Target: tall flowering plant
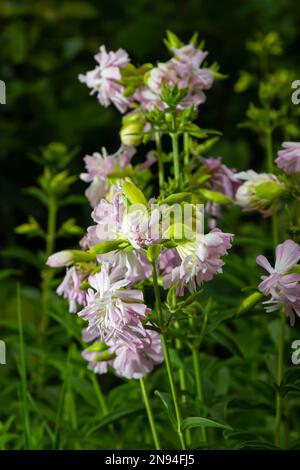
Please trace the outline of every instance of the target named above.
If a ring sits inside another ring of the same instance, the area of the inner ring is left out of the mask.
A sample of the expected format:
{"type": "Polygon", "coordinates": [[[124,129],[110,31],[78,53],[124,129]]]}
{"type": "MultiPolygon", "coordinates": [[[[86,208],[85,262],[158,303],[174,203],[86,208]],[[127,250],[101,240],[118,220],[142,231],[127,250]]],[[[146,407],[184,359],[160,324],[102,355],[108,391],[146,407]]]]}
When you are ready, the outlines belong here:
{"type": "MultiPolygon", "coordinates": [[[[39,188],[31,188],[30,192],[48,205],[48,226],[44,231],[34,218],[16,229],[19,233],[44,237],[47,263],[42,272],[42,318],[40,328],[41,342],[45,336],[48,323],[48,300],[53,285],[57,282],[57,294],[67,299],[70,313],[77,316],[82,328],[82,357],[94,375],[112,373],[120,378],[139,381],[155,448],[161,449],[162,433],[153,412],[146,378],[156,367],[165,370],[170,390],[155,393],[162,401],[182,449],[200,445],[206,449],[209,445],[208,426],[233,432],[224,420],[217,420],[206,400],[200,353],[204,337],[213,330],[210,321],[214,308],[214,301],[206,296],[209,282],[222,273],[224,264],[234,242],[234,233],[221,230],[224,214],[235,206],[246,213],[259,213],[272,236],[272,246],[275,251],[274,264],[260,253],[256,264],[265,271],[260,284],[231,314],[237,317],[261,304],[267,313],[279,314],[280,320],[275,401],[275,447],[282,446],[284,355],[286,317],[293,326],[300,315],[299,179],[300,143],[293,140],[295,134],[290,122],[295,117],[285,104],[284,86],[289,78],[288,72],[280,75],[266,71],[267,57],[281,53],[281,44],[277,35],[273,33],[248,44],[249,49],[260,57],[261,70],[251,74],[243,72],[235,87],[238,93],[259,82],[258,105],[251,104],[247,112],[247,120],[243,125],[256,133],[265,151],[265,165],[261,172],[246,168],[239,172],[225,165],[220,157],[206,155],[220,137],[220,131],[202,128],[198,123],[202,105],[215,82],[223,77],[215,63],[209,65],[203,42],[199,43],[196,33],[186,45],[169,31],[165,43],[170,54],[169,61],[134,66],[127,52],[122,49],[110,51],[103,45],[95,57],[95,68],[78,76],[103,107],[113,106],[122,114],[117,149],[110,151],[103,147],[84,157],[84,169],[79,178],[87,184],[85,195],[91,207],[91,224],[84,232],[78,247],[54,253],[57,237],[81,234],[81,230],[71,218],[58,229],[56,217],[59,207],[79,200],[65,195],[74,179],[65,169],[72,157],[56,143],[44,150],[45,171],[39,182],[39,188]],[[273,136],[278,129],[284,130],[285,141],[275,160],[273,136]],[[187,347],[191,351],[192,381],[182,359],[187,347]],[[191,416],[189,399],[194,392],[197,405],[197,416],[191,416]],[[52,268],[66,268],[65,276],[58,283],[52,268]],[[190,431],[195,427],[200,428],[197,435],[190,431]]],[[[221,307],[215,324],[221,323],[228,313],[221,307]]],[[[234,275],[224,273],[224,279],[241,284],[234,275]]]]}
{"type": "MultiPolygon", "coordinates": [[[[84,158],[86,172],[81,175],[82,180],[89,184],[86,195],[92,207],[91,217],[93,222],[80,242],[80,250],[68,250],[52,254],[46,263],[51,267],[67,267],[66,275],[56,292],[68,300],[70,311],[85,320],[82,340],[87,344],[82,354],[88,362],[88,367],[98,375],[113,371],[117,376],[129,379],[139,379],[156,448],[160,448],[160,441],[143,378],[164,361],[167,371],[175,414],[175,426],[182,449],[191,444],[188,422],[185,426],[169,347],[173,340],[171,332],[174,327],[180,332],[181,326],[180,318],[185,307],[196,302],[201,288],[223,269],[224,259],[232,245],[233,234],[225,233],[216,227],[223,206],[232,203],[239,183],[234,170],[227,168],[219,159],[203,158],[194,150],[198,140],[203,141],[211,134],[219,135],[217,131],[202,129],[195,122],[207,92],[221,75],[216,64],[209,66],[206,61],[207,53],[194,35],[189,44],[184,44],[172,33],[168,32],[166,41],[171,57],[168,61],[136,67],[124,50],[108,51],[104,45],[95,57],[96,65],[94,69],[78,77],[105,108],[112,104],[123,114],[120,135],[120,149],[111,155],[105,148],[84,158]],[[143,143],[151,147],[142,163],[134,163],[135,154],[143,143]],[[152,288],[154,301],[146,302],[143,291],[145,286],[152,288]],[[157,190],[152,193],[149,178],[157,170],[157,190]],[[171,155],[165,152],[162,143],[169,138],[171,145],[171,155]],[[203,208],[210,219],[208,234],[204,226],[203,208]]],[[[195,375],[200,376],[199,362],[195,351],[195,375]]],[[[198,382],[200,400],[202,393],[202,378],[198,382]]],[[[181,386],[186,378],[181,370],[181,386]]],[[[193,319],[190,315],[190,330],[193,330],[193,319]]]]}

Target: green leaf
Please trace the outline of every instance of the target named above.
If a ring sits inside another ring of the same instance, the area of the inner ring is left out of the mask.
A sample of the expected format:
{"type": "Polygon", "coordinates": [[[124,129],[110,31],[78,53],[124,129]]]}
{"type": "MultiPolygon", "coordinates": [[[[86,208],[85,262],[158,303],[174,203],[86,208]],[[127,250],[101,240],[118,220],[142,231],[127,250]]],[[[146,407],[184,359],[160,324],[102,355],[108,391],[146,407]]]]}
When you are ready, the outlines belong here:
{"type": "Polygon", "coordinates": [[[147,206],[147,201],[142,191],[130,180],[126,180],[125,182],[124,180],[122,187],[125,194],[128,200],[133,204],[140,204],[146,206],[147,206]]]}
{"type": "Polygon", "coordinates": [[[197,427],[205,427],[218,428],[223,429],[232,430],[232,427],[227,424],[221,423],[217,421],[211,419],[199,417],[188,417],[182,422],[181,429],[184,433],[185,430],[197,427]]]}
{"type": "Polygon", "coordinates": [[[207,189],[202,189],[197,191],[199,193],[206,199],[213,202],[220,204],[228,204],[233,202],[233,199],[227,196],[222,193],[216,191],[212,191],[207,189]]]}
{"type": "Polygon", "coordinates": [[[105,241],[101,243],[96,245],[92,248],[90,250],[91,253],[100,254],[104,254],[118,249],[122,249],[128,247],[130,243],[126,240],[120,239],[118,239],[116,240],[105,241]]]}
{"type": "Polygon", "coordinates": [[[176,429],[177,423],[175,416],[173,404],[173,402],[170,394],[156,390],[155,390],[154,394],[160,398],[163,404],[166,409],[168,416],[171,422],[175,429],[176,429]]]}
{"type": "Polygon", "coordinates": [[[111,413],[104,418],[95,426],[90,429],[87,434],[88,437],[99,430],[100,429],[107,426],[112,423],[117,422],[118,422],[122,419],[129,417],[135,414],[139,414],[144,411],[144,404],[141,404],[136,406],[123,408],[112,413],[111,413]]]}

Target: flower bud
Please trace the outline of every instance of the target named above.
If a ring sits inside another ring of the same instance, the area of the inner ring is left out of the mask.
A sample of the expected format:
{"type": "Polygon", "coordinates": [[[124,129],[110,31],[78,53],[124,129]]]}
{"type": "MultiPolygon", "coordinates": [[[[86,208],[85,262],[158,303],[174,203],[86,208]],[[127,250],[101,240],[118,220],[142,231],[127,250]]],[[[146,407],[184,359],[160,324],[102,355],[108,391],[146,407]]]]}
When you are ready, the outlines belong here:
{"type": "Polygon", "coordinates": [[[55,253],[49,257],[46,264],[51,267],[60,267],[69,266],[73,264],[81,262],[85,262],[96,261],[96,254],[91,252],[78,250],[65,250],[55,253]]]}
{"type": "Polygon", "coordinates": [[[266,216],[271,215],[275,209],[275,204],[280,196],[285,192],[285,187],[283,183],[281,183],[275,175],[268,173],[264,173],[258,174],[252,170],[235,174],[238,178],[245,181],[238,189],[236,193],[236,203],[246,211],[258,210],[266,216]]]}
{"type": "Polygon", "coordinates": [[[259,292],[254,292],[243,300],[239,306],[237,311],[237,315],[241,315],[241,314],[245,313],[255,306],[261,299],[263,296],[263,294],[259,292]]]}

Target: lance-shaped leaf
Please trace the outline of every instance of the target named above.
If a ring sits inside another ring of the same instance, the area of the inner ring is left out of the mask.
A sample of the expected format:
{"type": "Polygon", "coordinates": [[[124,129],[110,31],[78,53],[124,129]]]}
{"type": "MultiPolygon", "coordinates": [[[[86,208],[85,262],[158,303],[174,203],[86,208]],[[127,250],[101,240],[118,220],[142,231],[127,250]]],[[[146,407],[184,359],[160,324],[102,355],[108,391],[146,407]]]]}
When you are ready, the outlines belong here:
{"type": "Polygon", "coordinates": [[[185,430],[197,427],[205,427],[218,428],[223,429],[232,430],[232,427],[227,424],[224,424],[214,420],[206,418],[200,417],[188,417],[182,422],[181,429],[184,433],[185,430]]]}
{"type": "Polygon", "coordinates": [[[207,200],[218,204],[229,204],[233,202],[233,199],[227,196],[220,192],[209,190],[204,188],[197,191],[197,192],[207,200]]]}
{"type": "Polygon", "coordinates": [[[123,190],[127,198],[130,202],[132,204],[141,204],[145,206],[147,206],[147,201],[142,191],[130,180],[127,180],[123,182],[123,190]]]}
{"type": "Polygon", "coordinates": [[[117,239],[115,240],[110,240],[102,242],[96,245],[90,249],[90,253],[97,254],[95,255],[103,254],[120,249],[128,248],[129,244],[128,240],[122,239],[117,239]]]}

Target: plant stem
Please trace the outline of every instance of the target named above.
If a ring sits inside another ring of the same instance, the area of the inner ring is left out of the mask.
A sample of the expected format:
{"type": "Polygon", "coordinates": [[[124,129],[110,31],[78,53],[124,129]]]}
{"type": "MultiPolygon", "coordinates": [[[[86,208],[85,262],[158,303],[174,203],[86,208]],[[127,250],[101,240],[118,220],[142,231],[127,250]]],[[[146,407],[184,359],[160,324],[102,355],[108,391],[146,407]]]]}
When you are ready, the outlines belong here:
{"type": "Polygon", "coordinates": [[[169,382],[176,416],[177,426],[177,431],[180,441],[182,450],[186,449],[184,436],[181,430],[182,419],[179,404],[177,392],[173,375],[172,366],[168,347],[165,335],[162,307],[156,269],[155,261],[152,261],[152,268],[153,282],[155,297],[161,330],[161,336],[164,353],[165,360],[169,382]]]}
{"type": "MultiPolygon", "coordinates": [[[[186,395],[185,395],[187,390],[186,377],[185,371],[183,366],[180,366],[179,371],[179,378],[180,390],[182,394],[182,398],[181,399],[183,404],[187,403],[186,402],[186,395]]],[[[180,339],[176,339],[175,341],[175,345],[176,349],[178,352],[179,355],[182,347],[182,343],[180,339]]],[[[191,433],[189,428],[185,433],[186,437],[186,441],[188,445],[191,445],[191,433]]],[[[180,325],[178,321],[175,321],[174,325],[177,330],[181,329],[180,328],[180,325]]]]}
{"type": "MultiPolygon", "coordinates": [[[[201,405],[201,414],[202,412],[202,407],[204,399],[203,398],[203,391],[202,378],[200,362],[200,354],[199,350],[200,346],[199,342],[192,344],[191,348],[192,352],[192,356],[195,376],[196,390],[196,394],[197,398],[201,405]]],[[[203,441],[206,442],[207,438],[206,428],[203,426],[201,426],[201,436],[203,441]]],[[[193,317],[190,317],[190,325],[193,329],[195,328],[194,319],[193,317]]],[[[202,327],[201,336],[206,324],[206,316],[204,322],[204,326],[202,327]]]]}
{"type": "Polygon", "coordinates": [[[160,132],[156,130],[155,135],[156,144],[157,152],[158,163],[159,179],[159,188],[162,189],[164,184],[164,171],[163,156],[161,140],[160,132]]]}
{"type": "Polygon", "coordinates": [[[184,134],[184,172],[186,177],[190,177],[189,176],[190,171],[189,166],[190,153],[189,148],[189,134],[185,133],[184,134]]]}
{"type": "Polygon", "coordinates": [[[272,135],[272,131],[269,127],[266,131],[266,147],[267,163],[267,167],[269,172],[272,173],[273,171],[274,166],[273,157],[273,150],[272,135]]]}
{"type": "Polygon", "coordinates": [[[179,182],[180,176],[180,158],[178,140],[178,134],[176,130],[176,120],[174,115],[172,115],[172,124],[173,130],[171,134],[172,145],[173,161],[174,175],[176,182],[179,182]]]}
{"type": "Polygon", "coordinates": [[[147,413],[150,426],[155,447],[156,450],[160,450],[161,448],[158,436],[154,419],[149,399],[145,383],[144,378],[140,378],[140,384],[143,397],[147,413]]]}
{"type": "Polygon", "coordinates": [[[176,182],[179,182],[180,176],[180,168],[179,153],[178,138],[178,134],[176,133],[172,133],[171,137],[172,141],[173,156],[174,174],[174,175],[176,182]]]}
{"type": "MultiPolygon", "coordinates": [[[[281,310],[280,333],[279,337],[278,356],[277,379],[277,385],[280,386],[283,378],[283,368],[284,356],[285,334],[285,326],[286,320],[285,313],[281,310]]],[[[280,447],[281,438],[280,433],[281,429],[282,409],[282,397],[278,391],[276,394],[276,407],[275,430],[275,446],[280,447]]]]}
{"type": "Polygon", "coordinates": [[[103,416],[109,415],[108,414],[108,409],[105,397],[103,393],[100,385],[94,373],[92,373],[91,377],[94,390],[98,400],[103,416]]]}

